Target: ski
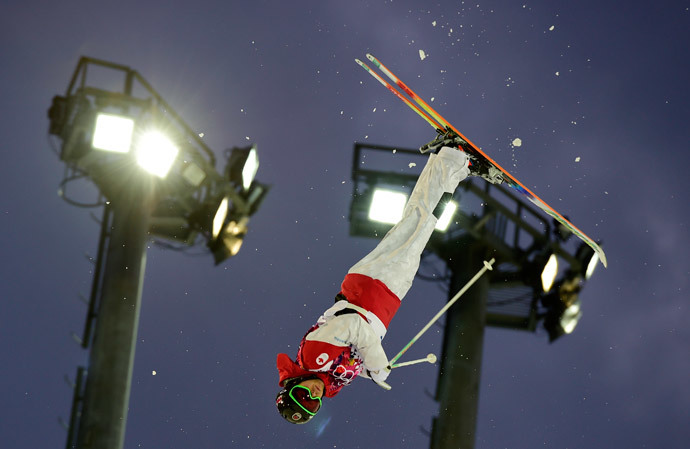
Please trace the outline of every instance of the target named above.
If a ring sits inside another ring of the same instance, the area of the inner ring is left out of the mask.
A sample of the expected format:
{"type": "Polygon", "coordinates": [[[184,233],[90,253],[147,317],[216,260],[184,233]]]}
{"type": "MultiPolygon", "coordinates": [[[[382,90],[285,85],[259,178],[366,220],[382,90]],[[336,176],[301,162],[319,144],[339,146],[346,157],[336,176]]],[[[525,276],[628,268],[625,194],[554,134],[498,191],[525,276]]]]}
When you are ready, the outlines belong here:
{"type": "Polygon", "coordinates": [[[410,100],[370,67],[359,59],[354,59],[358,64],[421,117],[436,130],[438,136],[428,144],[421,147],[420,151],[427,152],[448,144],[459,146],[469,155],[475,172],[488,181],[494,183],[504,183],[516,191],[568,229],[596,252],[602,264],[606,267],[607,263],[605,254],[599,245],[548,204],[526,187],[467,138],[396,76],[373,55],[367,53],[366,58],[395,85],[411,98],[410,100]]]}

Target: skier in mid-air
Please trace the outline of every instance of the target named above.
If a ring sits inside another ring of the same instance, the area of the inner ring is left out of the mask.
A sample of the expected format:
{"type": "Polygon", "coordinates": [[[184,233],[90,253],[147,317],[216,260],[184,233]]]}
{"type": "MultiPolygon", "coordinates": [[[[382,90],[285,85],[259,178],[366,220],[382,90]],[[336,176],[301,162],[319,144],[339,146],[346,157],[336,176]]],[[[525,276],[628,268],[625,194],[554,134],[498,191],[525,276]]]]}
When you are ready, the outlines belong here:
{"type": "Polygon", "coordinates": [[[333,397],[360,374],[383,386],[390,372],[389,363],[381,343],[391,321],[412,283],[418,269],[422,252],[433,232],[437,221],[435,209],[444,193],[453,193],[460,182],[470,174],[469,159],[466,153],[457,148],[445,146],[436,154],[431,154],[405,207],[402,219],[388,232],[375,249],[351,268],[344,279],[334,305],[324,312],[301,340],[295,362],[286,354],[277,354],[277,365],[281,389],[276,398],[276,405],[281,416],[291,423],[300,424],[308,422],[321,408],[322,397],[333,397]]]}

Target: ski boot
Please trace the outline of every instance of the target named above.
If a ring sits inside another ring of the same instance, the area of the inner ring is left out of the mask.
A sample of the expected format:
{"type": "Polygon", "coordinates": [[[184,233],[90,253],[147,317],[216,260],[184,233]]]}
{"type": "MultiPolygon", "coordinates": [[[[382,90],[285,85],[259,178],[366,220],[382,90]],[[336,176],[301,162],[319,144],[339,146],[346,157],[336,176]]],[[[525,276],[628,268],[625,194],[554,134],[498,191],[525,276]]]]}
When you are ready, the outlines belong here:
{"type": "Polygon", "coordinates": [[[438,134],[432,141],[420,147],[420,152],[424,154],[431,152],[436,152],[445,146],[455,147],[465,152],[468,156],[470,160],[469,170],[471,176],[478,176],[493,184],[501,184],[504,180],[502,172],[491,164],[477,157],[471,146],[462,138],[447,128],[445,131],[437,130],[438,134]]]}

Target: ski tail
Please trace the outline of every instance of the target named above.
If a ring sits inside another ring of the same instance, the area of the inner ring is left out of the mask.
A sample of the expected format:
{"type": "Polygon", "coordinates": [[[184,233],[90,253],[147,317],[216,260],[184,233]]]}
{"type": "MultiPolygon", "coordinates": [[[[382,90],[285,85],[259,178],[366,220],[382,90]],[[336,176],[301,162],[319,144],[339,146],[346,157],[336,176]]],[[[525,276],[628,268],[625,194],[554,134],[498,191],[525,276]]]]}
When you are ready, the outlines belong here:
{"type": "Polygon", "coordinates": [[[393,93],[419,115],[440,134],[450,130],[466,142],[469,146],[463,148],[479,155],[503,173],[508,178],[507,183],[522,194],[536,206],[565,226],[595,251],[603,265],[607,267],[607,260],[605,254],[599,245],[575,226],[567,219],[536,195],[497,163],[461,133],[457,129],[396,76],[373,55],[367,54],[367,58],[398,87],[417,104],[413,103],[368,66],[357,58],[356,62],[373,77],[393,93]]]}
{"type": "Polygon", "coordinates": [[[417,106],[412,103],[391,85],[370,68],[367,64],[358,59],[354,60],[373,77],[389,90],[419,115],[433,127],[440,132],[444,127],[433,118],[423,111],[417,106]]]}
{"type": "Polygon", "coordinates": [[[396,85],[420,106],[432,117],[445,128],[450,127],[450,124],[432,108],[427,103],[396,76],[384,65],[376,58],[372,55],[368,53],[365,57],[370,61],[396,85]]]}

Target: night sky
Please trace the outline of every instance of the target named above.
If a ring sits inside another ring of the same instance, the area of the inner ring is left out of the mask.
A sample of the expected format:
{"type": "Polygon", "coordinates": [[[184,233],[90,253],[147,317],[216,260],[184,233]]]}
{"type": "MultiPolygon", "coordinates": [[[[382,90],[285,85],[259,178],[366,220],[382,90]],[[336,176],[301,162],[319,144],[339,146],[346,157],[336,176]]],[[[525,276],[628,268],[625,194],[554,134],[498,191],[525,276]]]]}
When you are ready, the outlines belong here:
{"type": "MultiPolygon", "coordinates": [[[[127,65],[139,71],[222,159],[223,149],[256,142],[261,163],[257,178],[273,188],[252,221],[241,253],[217,267],[200,245],[188,255],[151,245],[148,255],[125,448],[376,448],[425,448],[437,403],[432,400],[438,368],[427,364],[392,372],[389,393],[363,378],[344,390],[307,426],[289,426],[275,411],[277,352],[294,355],[300,338],[332,301],[348,268],[375,245],[375,240],[348,236],[353,142],[415,148],[435,137],[429,126],[355,64],[369,52],[378,57],[468,137],[590,236],[603,241],[610,268],[599,267],[580,295],[584,315],[574,333],[550,344],[543,328],[533,333],[486,328],[476,448],[684,448],[690,438],[690,359],[688,166],[690,162],[690,1],[393,1],[114,2],[5,0],[0,7],[0,145],[2,150],[0,216],[0,378],[2,382],[0,436],[2,448],[63,448],[67,437],[57,418],[68,420],[73,393],[66,383],[89,358],[69,335],[82,333],[86,309],[78,295],[89,296],[101,209],[74,208],[56,195],[65,166],[51,150],[46,112],[54,95],[63,94],[81,55],[127,65]]],[[[418,281],[409,292],[383,344],[391,357],[444,305],[447,295],[436,283],[418,281]]],[[[408,351],[407,359],[441,351],[441,329],[436,327],[408,351]]],[[[94,188],[78,183],[68,188],[75,200],[94,201],[94,188]]]]}

